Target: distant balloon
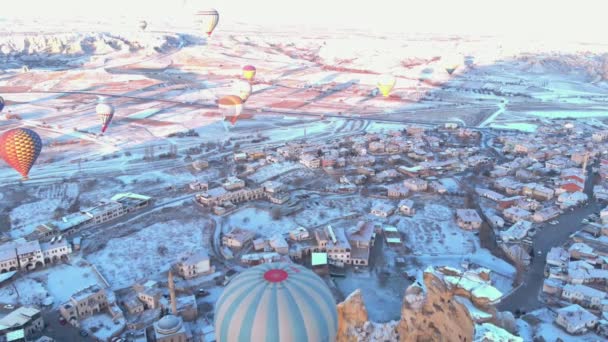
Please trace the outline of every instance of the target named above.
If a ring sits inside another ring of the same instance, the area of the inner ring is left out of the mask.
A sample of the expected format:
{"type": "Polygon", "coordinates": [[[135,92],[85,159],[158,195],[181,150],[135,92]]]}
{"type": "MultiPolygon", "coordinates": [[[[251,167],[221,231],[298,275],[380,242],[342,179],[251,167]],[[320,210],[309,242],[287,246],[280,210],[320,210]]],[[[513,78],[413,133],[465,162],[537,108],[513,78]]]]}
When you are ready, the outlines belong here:
{"type": "Polygon", "coordinates": [[[197,15],[197,20],[200,24],[205,33],[210,37],[212,33],[217,25],[219,21],[219,13],[214,9],[208,9],[202,10],[197,12],[196,17],[197,15]]]}
{"type": "Polygon", "coordinates": [[[256,69],[254,66],[250,65],[247,65],[242,68],[243,77],[249,81],[253,80],[256,74],[256,69]]]}
{"type": "Polygon", "coordinates": [[[146,29],[148,24],[147,23],[145,20],[141,20],[139,23],[139,27],[142,31],[146,29]]]}
{"type": "Polygon", "coordinates": [[[0,96],[0,111],[1,113],[5,105],[5,101],[4,101],[3,97],[0,96]]]}
{"type": "Polygon", "coordinates": [[[464,58],[464,62],[465,66],[470,67],[474,64],[474,57],[472,56],[465,56],[464,58]]]}
{"type": "Polygon", "coordinates": [[[97,104],[96,108],[96,112],[101,121],[102,125],[101,133],[105,133],[107,129],[113,118],[114,114],[114,107],[111,105],[107,103],[102,99],[99,100],[101,101],[97,104]]]}
{"type": "Polygon", "coordinates": [[[338,328],[338,316],[335,302],[330,290],[323,280],[313,272],[300,265],[284,263],[269,263],[248,268],[236,277],[226,286],[215,305],[214,317],[215,335],[217,342],[255,342],[259,341],[278,342],[335,341],[338,328]]]}
{"type": "Polygon", "coordinates": [[[434,71],[432,68],[427,68],[423,69],[419,78],[420,81],[425,81],[431,78],[434,71]]]}
{"type": "Polygon", "coordinates": [[[22,180],[27,180],[28,178],[29,172],[37,159],[42,149],[42,142],[40,136],[32,130],[24,128],[18,128],[7,131],[0,136],[0,157],[14,169],[22,175],[22,180]]]}
{"type": "Polygon", "coordinates": [[[251,94],[252,90],[252,87],[250,83],[243,81],[235,81],[233,85],[233,89],[234,93],[238,95],[241,98],[243,102],[247,101],[247,100],[251,94]]]}
{"type": "Polygon", "coordinates": [[[449,76],[450,75],[454,74],[452,73],[460,66],[458,64],[452,65],[451,65],[445,68],[446,72],[448,72],[449,76]]]}
{"type": "Polygon", "coordinates": [[[377,83],[378,88],[384,97],[388,97],[391,91],[394,87],[396,83],[396,79],[394,76],[390,75],[381,75],[377,83]]]}
{"type": "Polygon", "coordinates": [[[243,100],[239,96],[233,95],[229,95],[223,97],[218,100],[218,107],[224,119],[230,117],[233,125],[238,117],[241,113],[243,109],[243,100]]]}

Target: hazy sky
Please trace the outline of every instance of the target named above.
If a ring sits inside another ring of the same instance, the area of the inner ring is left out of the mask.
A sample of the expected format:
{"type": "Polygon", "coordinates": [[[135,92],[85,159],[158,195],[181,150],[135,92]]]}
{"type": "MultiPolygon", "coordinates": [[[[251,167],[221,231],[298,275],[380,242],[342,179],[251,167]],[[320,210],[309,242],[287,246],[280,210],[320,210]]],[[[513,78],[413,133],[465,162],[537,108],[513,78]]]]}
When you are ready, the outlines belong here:
{"type": "Polygon", "coordinates": [[[529,36],[556,37],[560,39],[608,42],[606,25],[602,23],[605,19],[608,8],[606,0],[424,0],[417,1],[407,0],[257,0],[213,0],[207,1],[175,0],[11,0],[9,6],[4,6],[0,16],[28,18],[34,17],[49,18],[79,17],[93,20],[116,19],[122,16],[132,16],[136,19],[181,18],[196,8],[215,7],[221,14],[220,24],[239,22],[274,25],[291,24],[315,27],[345,28],[352,27],[381,31],[423,32],[442,33],[502,34],[525,37],[529,36]]]}

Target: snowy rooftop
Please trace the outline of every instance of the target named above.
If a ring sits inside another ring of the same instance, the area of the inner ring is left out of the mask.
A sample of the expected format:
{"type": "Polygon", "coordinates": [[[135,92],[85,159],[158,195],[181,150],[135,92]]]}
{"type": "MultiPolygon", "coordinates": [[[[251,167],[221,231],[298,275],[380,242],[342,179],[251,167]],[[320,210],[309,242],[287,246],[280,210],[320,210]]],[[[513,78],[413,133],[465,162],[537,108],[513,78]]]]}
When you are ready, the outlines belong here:
{"type": "Polygon", "coordinates": [[[143,201],[147,201],[151,199],[151,197],[143,195],[132,193],[121,193],[117,194],[111,198],[111,201],[119,201],[124,198],[129,198],[138,200],[143,201]]]}
{"type": "Polygon", "coordinates": [[[607,294],[605,292],[598,290],[595,289],[585,285],[574,284],[568,284],[564,286],[564,292],[575,293],[582,293],[584,296],[594,298],[605,298],[607,294]]]}
{"type": "Polygon", "coordinates": [[[201,250],[197,252],[181,258],[181,263],[188,265],[198,264],[199,263],[206,260],[209,260],[209,257],[207,251],[203,250],[201,250]]]}
{"type": "Polygon", "coordinates": [[[40,313],[40,311],[34,308],[26,307],[20,307],[7,315],[0,320],[0,326],[9,327],[20,327],[26,324],[31,320],[33,316],[40,313]]]}
{"type": "Polygon", "coordinates": [[[348,229],[348,237],[349,241],[365,242],[369,242],[375,229],[374,223],[370,222],[363,222],[358,222],[356,227],[348,229]]]}
{"type": "Polygon", "coordinates": [[[5,261],[15,259],[17,258],[16,247],[14,243],[9,242],[2,245],[0,245],[0,261],[5,261]]]}
{"type": "Polygon", "coordinates": [[[523,342],[523,338],[513,335],[507,331],[490,323],[483,323],[475,326],[475,335],[473,341],[476,342],[484,342],[488,341],[499,342],[523,342]]]}
{"type": "Polygon", "coordinates": [[[482,222],[482,221],[477,212],[473,209],[457,209],[456,212],[457,217],[461,220],[467,222],[482,222]]]}
{"type": "Polygon", "coordinates": [[[580,326],[586,324],[591,321],[597,320],[597,317],[577,304],[572,304],[572,305],[558,309],[557,314],[567,319],[568,323],[576,326],[580,326]]]}
{"type": "Polygon", "coordinates": [[[508,229],[505,231],[501,231],[500,234],[503,240],[519,240],[524,238],[532,227],[532,223],[528,221],[522,220],[524,221],[519,221],[514,224],[508,229]]]}
{"type": "Polygon", "coordinates": [[[35,241],[30,241],[19,243],[18,243],[16,247],[17,251],[17,254],[21,255],[23,254],[34,253],[41,250],[39,242],[37,240],[35,241]]]}
{"type": "Polygon", "coordinates": [[[561,247],[552,247],[548,253],[547,254],[547,261],[553,260],[558,261],[564,262],[568,261],[570,255],[568,251],[561,247]]]}

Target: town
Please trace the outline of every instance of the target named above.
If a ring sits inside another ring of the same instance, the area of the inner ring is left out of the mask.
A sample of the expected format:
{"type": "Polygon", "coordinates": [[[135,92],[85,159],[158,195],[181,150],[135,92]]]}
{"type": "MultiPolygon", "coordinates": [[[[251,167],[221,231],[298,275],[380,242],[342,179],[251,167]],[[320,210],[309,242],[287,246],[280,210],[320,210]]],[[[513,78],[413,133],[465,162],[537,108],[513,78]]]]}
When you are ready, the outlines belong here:
{"type": "Polygon", "coordinates": [[[298,140],[277,146],[258,148],[237,148],[221,160],[226,176],[212,181],[204,173],[218,160],[195,159],[190,167],[198,180],[174,186],[194,203],[186,209],[210,220],[203,228],[209,241],[177,254],[156,250],[165,265],[131,281],[113,285],[105,266],[89,259],[84,248],[91,233],[128,219],[154,205],[160,199],[136,193],[119,193],[90,207],[39,223],[29,234],[13,240],[6,236],[1,247],[2,298],[18,296],[17,289],[39,278],[42,271],[48,279],[47,297],[15,298],[24,305],[5,304],[6,316],[0,320],[8,342],[15,336],[41,336],[49,326],[72,326],[84,337],[93,334],[99,339],[116,340],[122,335],[135,341],[186,341],[213,340],[212,300],[240,271],[255,265],[280,261],[304,265],[323,277],[339,301],[350,295],[347,279],[355,279],[365,298],[368,294],[380,302],[418,285],[420,277],[430,272],[454,289],[477,325],[496,330],[497,309],[512,309],[516,318],[527,318],[536,309],[547,310],[537,319],[559,326],[564,334],[593,334],[608,337],[606,282],[608,278],[607,212],[601,204],[608,198],[608,159],[602,159],[608,140],[608,130],[579,122],[557,120],[540,128],[535,135],[504,130],[464,128],[452,123],[438,126],[406,125],[400,130],[387,130],[316,141],[298,140]],[[54,269],[63,268],[63,272],[82,272],[82,287],[71,286],[71,293],[62,293],[64,301],[55,304],[51,281],[54,269]],[[537,283],[529,279],[540,269],[546,278],[537,283]],[[560,240],[546,239],[565,229],[560,240]],[[421,260],[432,260],[428,269],[421,260]],[[442,263],[441,255],[453,255],[442,263]],[[375,286],[385,287],[375,295],[375,286]]]}

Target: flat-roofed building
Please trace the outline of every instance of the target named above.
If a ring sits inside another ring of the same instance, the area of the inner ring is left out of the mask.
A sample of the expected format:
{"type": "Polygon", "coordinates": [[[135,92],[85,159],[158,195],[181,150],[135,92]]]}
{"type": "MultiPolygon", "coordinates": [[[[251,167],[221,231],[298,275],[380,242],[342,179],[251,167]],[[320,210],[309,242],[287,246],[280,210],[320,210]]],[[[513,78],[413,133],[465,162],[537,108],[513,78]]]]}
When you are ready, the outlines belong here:
{"type": "Polygon", "coordinates": [[[241,248],[247,243],[253,240],[255,233],[251,231],[239,228],[235,228],[230,232],[223,235],[222,240],[222,244],[229,247],[236,248],[241,248]]]}
{"type": "Polygon", "coordinates": [[[199,251],[188,255],[183,255],[178,262],[176,266],[177,266],[178,274],[186,279],[191,279],[203,275],[213,273],[215,270],[215,268],[211,266],[209,257],[208,253],[204,249],[199,251]]]}
{"type": "Polygon", "coordinates": [[[12,311],[0,319],[0,334],[9,334],[12,332],[17,332],[22,330],[24,337],[29,339],[31,337],[44,329],[44,323],[41,312],[35,308],[22,306],[12,311]]]}
{"type": "Polygon", "coordinates": [[[456,209],[456,221],[459,227],[469,230],[477,229],[481,228],[482,220],[477,212],[473,209],[456,209]]]}

